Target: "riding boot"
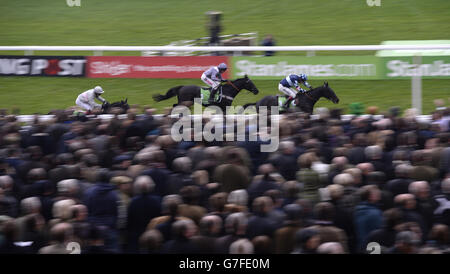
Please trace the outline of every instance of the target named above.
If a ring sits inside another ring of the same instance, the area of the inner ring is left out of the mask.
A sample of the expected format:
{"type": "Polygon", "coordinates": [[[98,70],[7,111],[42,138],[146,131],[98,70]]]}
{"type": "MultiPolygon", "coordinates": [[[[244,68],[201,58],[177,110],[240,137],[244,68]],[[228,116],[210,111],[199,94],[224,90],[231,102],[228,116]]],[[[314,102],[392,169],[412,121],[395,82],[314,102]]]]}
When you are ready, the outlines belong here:
{"type": "Polygon", "coordinates": [[[211,88],[210,98],[209,96],[208,102],[210,103],[214,103],[215,95],[218,89],[219,88],[213,88],[212,90],[211,88]]]}
{"type": "Polygon", "coordinates": [[[290,105],[291,101],[292,103],[293,97],[289,96],[287,100],[283,106],[285,109],[288,109],[290,105]]]}

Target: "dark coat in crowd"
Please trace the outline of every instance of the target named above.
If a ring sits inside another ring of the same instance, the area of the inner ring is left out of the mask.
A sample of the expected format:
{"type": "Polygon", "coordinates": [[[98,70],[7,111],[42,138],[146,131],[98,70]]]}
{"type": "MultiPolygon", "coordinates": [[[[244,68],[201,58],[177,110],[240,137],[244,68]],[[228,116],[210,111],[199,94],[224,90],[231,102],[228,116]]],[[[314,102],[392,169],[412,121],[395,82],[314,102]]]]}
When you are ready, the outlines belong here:
{"type": "Polygon", "coordinates": [[[169,194],[169,190],[167,186],[167,182],[171,173],[171,171],[166,168],[151,168],[142,172],[141,175],[146,175],[150,177],[151,177],[155,184],[155,186],[153,192],[157,195],[161,196],[162,197],[169,194]]]}
{"type": "Polygon", "coordinates": [[[130,252],[138,252],[139,248],[138,242],[139,238],[143,232],[145,232],[147,226],[151,219],[161,215],[161,198],[158,196],[147,194],[142,194],[133,198],[130,203],[128,208],[127,221],[128,243],[130,252]]]}
{"type": "Polygon", "coordinates": [[[198,253],[197,247],[193,241],[182,237],[183,238],[174,239],[169,241],[164,244],[163,244],[162,248],[161,253],[166,254],[193,254],[198,253]]]}
{"type": "Polygon", "coordinates": [[[263,236],[263,235],[267,236],[272,237],[276,229],[278,228],[279,224],[272,218],[265,214],[255,214],[249,218],[247,230],[247,236],[250,240],[257,236],[263,236]]]}
{"type": "Polygon", "coordinates": [[[118,197],[117,192],[114,186],[108,183],[102,182],[96,184],[87,190],[84,196],[84,203],[88,209],[88,219],[91,224],[98,226],[106,226],[112,229],[116,229],[118,212],[118,197]]]}
{"type": "Polygon", "coordinates": [[[295,244],[295,235],[298,230],[302,228],[300,224],[290,224],[280,228],[275,231],[274,236],[275,254],[289,254],[294,250],[295,244]]]}
{"type": "Polygon", "coordinates": [[[369,234],[373,231],[380,228],[382,226],[383,220],[382,212],[373,204],[366,202],[362,202],[355,208],[354,219],[356,236],[357,242],[357,246],[358,250],[364,250],[366,245],[369,234]]]}
{"type": "Polygon", "coordinates": [[[371,232],[368,237],[367,242],[375,242],[379,244],[384,247],[389,248],[393,247],[395,243],[395,239],[396,237],[397,231],[392,228],[384,227],[383,228],[377,229],[371,232]]]}
{"type": "Polygon", "coordinates": [[[296,180],[296,173],[298,170],[297,160],[295,156],[294,155],[286,154],[282,154],[270,161],[272,164],[278,171],[283,177],[286,181],[296,180]]]}

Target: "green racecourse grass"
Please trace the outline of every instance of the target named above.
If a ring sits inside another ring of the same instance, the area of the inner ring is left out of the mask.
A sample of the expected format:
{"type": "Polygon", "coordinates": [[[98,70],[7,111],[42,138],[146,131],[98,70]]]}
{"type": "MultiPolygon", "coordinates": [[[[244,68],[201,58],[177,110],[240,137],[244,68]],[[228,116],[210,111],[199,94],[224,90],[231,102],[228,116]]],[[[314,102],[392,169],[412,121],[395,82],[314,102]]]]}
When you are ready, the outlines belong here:
{"type": "MultiPolygon", "coordinates": [[[[155,79],[86,79],[68,78],[64,79],[58,78],[18,78],[8,77],[3,79],[0,88],[0,108],[10,109],[14,107],[19,107],[22,113],[37,113],[46,114],[50,109],[66,108],[75,104],[75,100],[79,92],[91,88],[96,84],[101,83],[106,92],[104,97],[113,102],[127,97],[130,104],[148,105],[157,108],[161,112],[164,107],[171,106],[176,102],[175,97],[158,103],[154,102],[151,96],[157,93],[164,93],[172,86],[188,84],[201,84],[200,80],[187,79],[179,80],[155,79]]],[[[340,99],[340,103],[336,105],[322,98],[316,106],[343,108],[348,114],[348,105],[353,102],[360,102],[367,106],[374,105],[379,106],[381,110],[387,110],[392,106],[398,106],[404,109],[409,108],[411,100],[410,89],[411,82],[407,80],[374,81],[351,81],[336,80],[328,82],[340,99]]],[[[423,103],[424,113],[430,113],[435,107],[432,101],[437,98],[449,98],[448,88],[441,88],[450,86],[450,80],[423,80],[423,103]]],[[[256,101],[264,96],[277,93],[277,81],[261,80],[254,82],[261,92],[256,96],[247,91],[243,91],[237,96],[233,105],[240,105],[256,101]]],[[[310,81],[313,86],[320,85],[321,81],[310,81]]]]}
{"type": "MultiPolygon", "coordinates": [[[[149,0],[81,0],[81,7],[68,7],[65,0],[0,0],[0,45],[165,45],[173,41],[207,36],[205,11],[218,10],[223,12],[223,34],[230,34],[257,31],[260,39],[267,33],[273,34],[278,45],[344,45],[377,44],[385,40],[411,40],[450,39],[450,0],[381,0],[381,7],[368,7],[365,0],[238,0],[221,1],[205,0],[167,0],[163,1],[149,0]]],[[[155,104],[151,98],[152,93],[165,92],[168,88],[181,84],[201,84],[201,80],[189,79],[184,80],[168,79],[120,79],[38,78],[7,77],[0,79],[0,107],[9,109],[13,106],[19,107],[22,113],[46,113],[51,109],[72,106],[77,94],[99,83],[106,91],[105,97],[111,102],[128,96],[130,103],[148,104],[161,109],[174,103],[174,99],[155,104]]],[[[330,85],[338,94],[341,99],[340,107],[345,108],[352,102],[361,102],[366,105],[378,105],[382,111],[394,105],[404,108],[410,107],[410,80],[387,80],[383,81],[330,81],[330,85]]],[[[434,108],[433,99],[449,97],[450,80],[424,80],[423,85],[424,112],[428,113],[434,108]]],[[[240,104],[255,101],[266,95],[276,93],[277,81],[254,81],[261,92],[258,96],[244,93],[237,97],[236,104],[240,104]]],[[[321,54],[331,55],[370,54],[374,52],[326,52],[321,54]]],[[[51,54],[76,55],[85,54],[78,52],[51,53],[51,54]]],[[[319,106],[333,106],[325,101],[319,101],[319,106]]],[[[140,54],[112,52],[107,54],[119,55],[140,54]]],[[[23,54],[23,52],[5,52],[0,54],[23,54]]],[[[277,53],[285,55],[305,53],[277,53]]],[[[48,54],[43,51],[34,54],[48,54]]],[[[312,81],[315,86],[319,81],[312,81]]]]}

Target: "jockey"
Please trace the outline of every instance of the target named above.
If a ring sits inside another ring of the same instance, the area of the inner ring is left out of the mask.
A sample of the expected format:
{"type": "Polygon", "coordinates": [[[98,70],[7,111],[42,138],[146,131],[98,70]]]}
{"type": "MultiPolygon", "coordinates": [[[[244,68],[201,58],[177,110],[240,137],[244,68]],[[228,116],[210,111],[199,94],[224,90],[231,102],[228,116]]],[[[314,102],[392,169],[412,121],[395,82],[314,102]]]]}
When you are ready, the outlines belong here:
{"type": "Polygon", "coordinates": [[[312,86],[307,82],[307,76],[304,74],[297,75],[295,74],[289,74],[289,75],[280,81],[278,86],[279,90],[288,96],[288,100],[286,102],[283,106],[283,107],[288,108],[290,103],[295,97],[297,93],[298,92],[296,91],[304,93],[307,91],[300,87],[301,82],[302,83],[311,90],[312,86]],[[293,89],[294,87],[297,91],[293,89]]]}
{"type": "Polygon", "coordinates": [[[213,103],[215,95],[219,87],[221,82],[226,82],[226,80],[222,78],[221,74],[225,72],[227,69],[227,65],[224,63],[222,63],[215,67],[212,67],[207,70],[202,74],[201,79],[202,81],[212,88],[210,96],[208,100],[209,103],[213,103]]]}
{"type": "Polygon", "coordinates": [[[96,99],[102,102],[102,103],[106,103],[107,101],[99,95],[105,92],[103,90],[100,86],[96,86],[95,88],[87,90],[79,95],[76,100],[76,104],[82,108],[88,111],[90,111],[94,109],[95,108],[101,108],[102,105],[96,103],[95,100],[96,99]]]}

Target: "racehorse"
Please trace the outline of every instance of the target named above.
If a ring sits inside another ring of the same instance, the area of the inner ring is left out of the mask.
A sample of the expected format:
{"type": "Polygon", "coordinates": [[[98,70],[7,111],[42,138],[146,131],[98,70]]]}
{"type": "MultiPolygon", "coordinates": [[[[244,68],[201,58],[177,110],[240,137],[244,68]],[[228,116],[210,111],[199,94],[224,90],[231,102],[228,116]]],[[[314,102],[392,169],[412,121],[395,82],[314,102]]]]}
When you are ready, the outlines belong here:
{"type": "MultiPolygon", "coordinates": [[[[331,101],[335,104],[339,103],[339,99],[333,90],[329,87],[328,82],[324,82],[323,86],[318,87],[305,92],[305,93],[298,92],[296,96],[294,101],[297,109],[307,113],[312,114],[314,106],[319,99],[323,97],[331,101]]],[[[279,97],[281,96],[275,95],[267,96],[256,102],[244,105],[244,109],[249,106],[254,105],[258,111],[259,106],[267,106],[269,111],[271,106],[279,106],[279,97]]]]}
{"type": "MultiPolygon", "coordinates": [[[[228,81],[221,86],[222,91],[218,90],[217,94],[221,94],[218,101],[211,104],[209,103],[202,103],[203,106],[215,105],[219,107],[224,111],[225,111],[226,106],[231,106],[232,102],[241,90],[244,89],[249,91],[256,95],[259,91],[251,80],[250,80],[246,74],[245,77],[237,79],[232,81],[228,81]]],[[[178,97],[178,102],[172,106],[182,105],[191,106],[194,102],[194,98],[201,98],[201,87],[194,85],[188,85],[186,86],[177,86],[169,89],[165,95],[158,94],[153,96],[153,99],[158,102],[176,96],[178,97]]]]}
{"type": "Polygon", "coordinates": [[[102,105],[102,110],[103,114],[105,114],[109,113],[112,108],[120,108],[121,110],[121,114],[122,114],[126,113],[129,108],[129,106],[127,102],[127,98],[124,100],[123,100],[111,103],[106,102],[103,104],[102,105]]]}

